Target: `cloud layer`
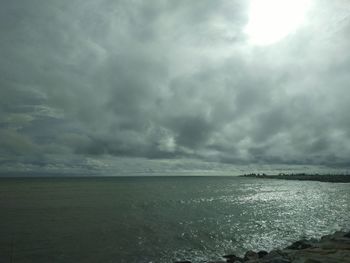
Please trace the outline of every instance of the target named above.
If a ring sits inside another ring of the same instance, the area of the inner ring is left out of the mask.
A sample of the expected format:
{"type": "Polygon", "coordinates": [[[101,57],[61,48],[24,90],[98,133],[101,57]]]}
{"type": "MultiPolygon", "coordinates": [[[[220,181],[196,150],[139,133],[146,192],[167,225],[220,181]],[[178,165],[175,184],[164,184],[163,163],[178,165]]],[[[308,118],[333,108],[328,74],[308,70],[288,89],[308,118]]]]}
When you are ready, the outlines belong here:
{"type": "Polygon", "coordinates": [[[238,165],[249,164],[325,165],[331,167],[349,167],[350,145],[350,93],[349,89],[350,77],[350,5],[345,1],[315,0],[304,24],[296,31],[277,43],[267,46],[252,46],[243,31],[249,20],[247,1],[211,0],[198,1],[78,0],[48,1],[44,0],[22,1],[12,0],[2,4],[0,12],[0,75],[0,162],[4,165],[20,166],[60,164],[68,167],[83,163],[88,169],[87,158],[118,157],[178,160],[189,159],[238,165]]]}

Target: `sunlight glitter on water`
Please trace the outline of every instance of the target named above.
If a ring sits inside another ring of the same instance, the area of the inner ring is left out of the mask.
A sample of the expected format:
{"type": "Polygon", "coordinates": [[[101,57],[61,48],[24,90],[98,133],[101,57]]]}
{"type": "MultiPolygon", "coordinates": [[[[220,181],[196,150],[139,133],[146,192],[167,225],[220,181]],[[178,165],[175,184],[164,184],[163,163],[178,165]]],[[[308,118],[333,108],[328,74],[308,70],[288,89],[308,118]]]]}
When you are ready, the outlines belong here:
{"type": "Polygon", "coordinates": [[[340,184],[236,178],[125,178],[78,180],[61,179],[54,181],[29,181],[19,184],[0,184],[0,192],[5,203],[0,201],[0,207],[3,215],[0,219],[1,232],[0,243],[10,245],[11,236],[16,236],[16,248],[18,259],[35,258],[37,263],[43,263],[53,258],[63,258],[67,263],[88,260],[96,262],[115,262],[116,256],[119,262],[163,262],[171,262],[175,260],[190,259],[194,262],[219,259],[221,255],[229,253],[241,254],[250,249],[256,250],[261,249],[269,250],[286,245],[291,242],[304,237],[317,237],[339,230],[350,228],[350,184],[340,184]],[[63,256],[60,251],[65,251],[63,256]]]}

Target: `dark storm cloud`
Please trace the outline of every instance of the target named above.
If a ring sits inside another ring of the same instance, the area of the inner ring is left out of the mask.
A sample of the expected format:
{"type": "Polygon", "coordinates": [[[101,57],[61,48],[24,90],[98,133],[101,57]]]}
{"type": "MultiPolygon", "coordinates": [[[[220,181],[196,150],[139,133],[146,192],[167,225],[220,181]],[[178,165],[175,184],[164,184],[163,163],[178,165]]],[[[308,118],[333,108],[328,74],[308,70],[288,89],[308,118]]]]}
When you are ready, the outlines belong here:
{"type": "Polygon", "coordinates": [[[35,1],[4,1],[0,11],[0,55],[0,131],[1,161],[30,164],[38,162],[48,164],[60,162],[69,167],[70,163],[79,162],[87,156],[109,155],[127,157],[168,158],[191,158],[239,164],[264,163],[346,165],[350,154],[349,87],[350,56],[347,50],[350,44],[350,19],[344,8],[346,4],[340,1],[335,4],[317,0],[315,14],[308,24],[294,35],[272,46],[262,47],[249,46],[243,30],[248,20],[247,14],[248,6],[246,1],[168,1],[164,0],[146,1],[67,1],[35,1]]]}

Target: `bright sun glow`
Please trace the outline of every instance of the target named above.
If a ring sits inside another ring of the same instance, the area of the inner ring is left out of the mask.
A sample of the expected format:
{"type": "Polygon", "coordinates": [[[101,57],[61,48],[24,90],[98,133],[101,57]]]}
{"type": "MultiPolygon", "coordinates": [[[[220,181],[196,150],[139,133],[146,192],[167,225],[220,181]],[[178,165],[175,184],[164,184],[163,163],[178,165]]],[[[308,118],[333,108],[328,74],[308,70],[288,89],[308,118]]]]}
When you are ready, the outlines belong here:
{"type": "Polygon", "coordinates": [[[250,43],[257,45],[270,45],[282,39],[297,29],[304,21],[306,13],[310,6],[310,0],[251,0],[249,14],[249,22],[244,32],[249,36],[250,43]]]}

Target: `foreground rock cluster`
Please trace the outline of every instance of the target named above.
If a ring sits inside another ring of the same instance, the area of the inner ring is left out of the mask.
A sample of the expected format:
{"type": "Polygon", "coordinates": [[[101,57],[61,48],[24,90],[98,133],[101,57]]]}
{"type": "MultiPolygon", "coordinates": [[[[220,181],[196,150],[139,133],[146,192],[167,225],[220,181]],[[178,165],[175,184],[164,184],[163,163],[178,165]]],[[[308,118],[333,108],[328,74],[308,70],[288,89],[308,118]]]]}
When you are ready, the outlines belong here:
{"type": "MultiPolygon", "coordinates": [[[[232,254],[223,256],[224,260],[212,262],[207,262],[210,263],[264,263],[350,263],[350,232],[347,233],[343,232],[338,232],[323,237],[319,240],[300,240],[281,250],[277,249],[270,252],[262,251],[257,252],[251,251],[245,253],[244,257],[239,257],[232,254]]],[[[191,261],[180,261],[176,263],[191,263],[191,261]]]]}

